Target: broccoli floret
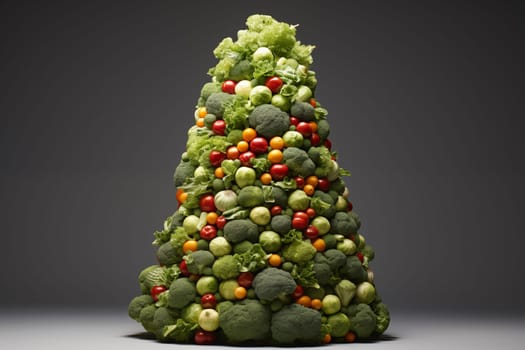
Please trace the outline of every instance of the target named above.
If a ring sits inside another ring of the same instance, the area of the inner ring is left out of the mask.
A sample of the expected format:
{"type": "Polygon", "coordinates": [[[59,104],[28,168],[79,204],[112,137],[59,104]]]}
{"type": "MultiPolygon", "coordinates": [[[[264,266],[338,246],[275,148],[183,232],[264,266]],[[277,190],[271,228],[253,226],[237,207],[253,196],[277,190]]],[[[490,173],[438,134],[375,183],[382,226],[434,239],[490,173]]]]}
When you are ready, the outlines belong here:
{"type": "Polygon", "coordinates": [[[316,168],[315,163],[311,160],[306,151],[296,147],[289,147],[284,150],[283,155],[283,162],[288,166],[289,170],[289,175],[293,176],[300,175],[304,177],[310,176],[314,174],[316,168]]]}
{"type": "Polygon", "coordinates": [[[177,263],[180,262],[180,255],[177,250],[172,244],[171,242],[166,242],[159,247],[157,251],[157,258],[160,264],[163,265],[172,265],[177,263]]]}
{"type": "Polygon", "coordinates": [[[295,240],[283,249],[283,256],[286,260],[297,264],[302,265],[306,263],[313,258],[317,251],[312,245],[309,240],[295,240]]]}
{"type": "Polygon", "coordinates": [[[330,268],[327,264],[319,263],[314,263],[313,268],[315,273],[315,277],[320,285],[326,285],[330,283],[331,279],[331,272],[330,268]]]}
{"type": "Polygon", "coordinates": [[[279,205],[282,209],[286,209],[288,200],[288,196],[286,192],[282,189],[278,187],[274,186],[272,188],[272,194],[274,198],[275,202],[274,201],[275,205],[279,205]]]}
{"type": "Polygon", "coordinates": [[[168,306],[178,309],[182,309],[196,298],[196,291],[195,284],[187,278],[179,278],[172,282],[169,289],[168,302],[168,306]]]}
{"type": "Polygon", "coordinates": [[[270,334],[271,311],[257,300],[245,300],[230,307],[219,313],[219,324],[229,343],[240,343],[248,341],[259,341],[268,338],[270,334]]]}
{"type": "Polygon", "coordinates": [[[311,121],[314,119],[315,115],[315,111],[313,107],[310,103],[298,101],[291,106],[291,115],[297,118],[302,121],[311,121]]]}
{"type": "Polygon", "coordinates": [[[328,138],[328,137],[330,133],[330,129],[328,121],[324,119],[322,119],[317,122],[317,132],[320,137],[322,143],[323,142],[328,138]]]}
{"type": "Polygon", "coordinates": [[[253,72],[253,68],[248,60],[242,60],[233,66],[229,73],[229,77],[231,80],[238,81],[247,79],[247,80],[251,79],[253,72]]]}
{"type": "Polygon", "coordinates": [[[290,216],[286,215],[277,215],[272,217],[271,222],[271,226],[274,231],[283,235],[290,231],[292,227],[292,220],[290,216]]]}
{"type": "Polygon", "coordinates": [[[324,146],[317,147],[311,147],[308,151],[308,155],[317,166],[315,170],[315,175],[319,177],[325,177],[329,175],[334,169],[334,163],[331,158],[332,156],[329,150],[324,146]]]}
{"type": "Polygon", "coordinates": [[[293,278],[289,272],[276,268],[271,267],[263,270],[256,275],[252,283],[255,293],[259,299],[270,301],[280,297],[283,297],[293,292],[296,288],[296,284],[293,278]]]}
{"type": "Polygon", "coordinates": [[[339,250],[337,249],[329,249],[322,253],[327,261],[327,263],[332,271],[336,271],[346,263],[347,258],[345,254],[339,250]]]}
{"type": "Polygon", "coordinates": [[[222,118],[225,109],[227,104],[231,102],[235,95],[230,94],[222,92],[215,92],[210,95],[205,104],[207,112],[213,114],[218,118],[222,118]]]}
{"type": "Polygon", "coordinates": [[[345,308],[345,312],[350,319],[350,329],[355,333],[358,338],[363,339],[370,337],[374,332],[376,328],[377,319],[375,314],[369,305],[361,303],[351,305],[347,308],[345,308]]]}
{"type": "Polygon", "coordinates": [[[221,92],[221,84],[217,82],[208,82],[203,85],[203,86],[200,93],[199,106],[204,106],[204,105],[209,97],[212,93],[221,92]]]}
{"type": "Polygon", "coordinates": [[[179,316],[179,314],[173,310],[171,310],[165,307],[160,307],[155,311],[152,326],[155,330],[154,332],[157,338],[161,339],[165,338],[163,330],[165,326],[169,325],[174,324],[179,316]]]}
{"type": "Polygon", "coordinates": [[[352,282],[359,283],[368,280],[368,274],[358,257],[356,255],[347,257],[345,265],[342,266],[339,271],[341,276],[352,281],[352,282]]]}
{"type": "Polygon", "coordinates": [[[273,314],[271,326],[272,338],[279,344],[285,344],[289,345],[296,344],[318,344],[321,339],[321,313],[313,309],[297,304],[293,304],[282,307],[284,308],[273,314]]]}
{"type": "Polygon", "coordinates": [[[372,308],[376,316],[376,327],[374,333],[378,334],[382,334],[388,328],[390,321],[390,315],[389,311],[387,307],[384,303],[380,302],[379,302],[372,305],[372,308]]]}
{"type": "Polygon", "coordinates": [[[147,332],[155,334],[157,329],[156,328],[154,322],[154,318],[157,307],[153,304],[152,304],[145,306],[140,312],[139,316],[139,320],[142,325],[147,332]]]}
{"type": "Polygon", "coordinates": [[[142,309],[147,306],[153,304],[154,300],[153,299],[150,295],[141,295],[132,299],[129,304],[128,309],[128,316],[136,321],[140,321],[140,314],[142,309]]]}
{"type": "Polygon", "coordinates": [[[358,222],[356,221],[354,216],[349,213],[345,212],[337,212],[331,221],[331,232],[335,234],[340,234],[345,236],[349,236],[351,234],[355,234],[359,228],[358,222]]]}
{"type": "Polygon", "coordinates": [[[258,226],[249,219],[238,219],[236,220],[232,220],[227,222],[223,229],[224,237],[231,243],[238,243],[245,240],[256,243],[258,240],[259,233],[258,226]]]}
{"type": "Polygon", "coordinates": [[[367,258],[368,262],[372,261],[374,259],[375,255],[375,254],[374,250],[372,246],[368,244],[364,244],[366,245],[361,249],[361,253],[367,258]]]}
{"type": "Polygon", "coordinates": [[[236,278],[240,274],[239,268],[239,264],[237,260],[231,255],[224,255],[216,260],[213,264],[212,269],[213,275],[218,278],[224,280],[236,278]]]}
{"type": "Polygon", "coordinates": [[[318,190],[317,189],[312,197],[312,205],[316,206],[315,210],[317,214],[321,215],[329,219],[333,217],[336,214],[335,201],[328,193],[318,190]],[[323,205],[320,205],[317,202],[317,198],[327,204],[319,203],[323,205]]]}
{"type": "Polygon", "coordinates": [[[263,104],[254,108],[249,117],[249,125],[256,130],[258,134],[263,136],[269,139],[275,136],[281,136],[288,130],[290,123],[288,114],[277,107],[270,104],[263,104]]]}
{"type": "Polygon", "coordinates": [[[187,268],[189,272],[196,275],[201,274],[208,268],[212,265],[215,259],[214,255],[210,252],[206,250],[196,250],[198,251],[192,252],[184,257],[184,260],[186,260],[187,268]]]}

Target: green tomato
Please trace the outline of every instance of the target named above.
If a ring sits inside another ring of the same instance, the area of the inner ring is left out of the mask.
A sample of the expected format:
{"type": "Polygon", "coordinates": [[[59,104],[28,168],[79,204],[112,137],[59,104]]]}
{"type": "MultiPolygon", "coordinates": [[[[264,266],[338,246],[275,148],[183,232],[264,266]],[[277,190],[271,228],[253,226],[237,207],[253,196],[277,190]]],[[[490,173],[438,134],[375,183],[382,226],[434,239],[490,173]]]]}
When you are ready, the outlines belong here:
{"type": "Polygon", "coordinates": [[[315,227],[316,227],[319,233],[319,235],[323,235],[329,232],[331,227],[330,222],[326,217],[322,216],[317,216],[312,220],[311,224],[315,227]]]}
{"type": "Polygon", "coordinates": [[[197,227],[200,219],[195,215],[189,215],[184,219],[183,223],[183,227],[187,234],[192,234],[197,232],[198,231],[197,227]]]}
{"type": "Polygon", "coordinates": [[[259,47],[253,54],[253,60],[256,62],[262,60],[273,60],[273,54],[271,50],[269,48],[265,47],[259,47]]]}
{"type": "Polygon", "coordinates": [[[219,313],[214,309],[209,308],[201,311],[198,318],[198,323],[199,325],[203,330],[211,332],[217,330],[219,327],[219,313]]]}
{"type": "Polygon", "coordinates": [[[346,255],[353,255],[357,251],[357,247],[353,241],[349,239],[345,238],[343,240],[337,243],[337,249],[344,253],[346,255]]]}
{"type": "Polygon", "coordinates": [[[263,104],[265,104],[270,102],[272,97],[272,93],[270,89],[267,87],[263,85],[258,85],[251,89],[250,93],[249,98],[252,104],[256,106],[263,104]]]}
{"type": "Polygon", "coordinates": [[[241,96],[248,98],[250,94],[250,92],[252,88],[251,82],[248,80],[242,80],[238,82],[235,87],[235,94],[241,96]]]}
{"type": "Polygon", "coordinates": [[[295,191],[291,193],[288,199],[288,203],[289,207],[293,209],[295,211],[303,211],[307,209],[309,207],[310,203],[310,197],[302,190],[295,190],[295,191]]]}
{"type": "Polygon", "coordinates": [[[250,212],[249,217],[252,221],[258,225],[264,226],[269,224],[271,219],[271,214],[269,209],[265,207],[261,206],[258,206],[253,208],[250,212]]]}
{"type": "Polygon", "coordinates": [[[187,322],[194,323],[198,323],[199,316],[201,312],[203,309],[201,304],[193,303],[186,307],[182,310],[181,317],[187,322]]]}
{"type": "Polygon", "coordinates": [[[322,310],[325,314],[329,315],[334,314],[340,311],[341,307],[341,302],[339,298],[335,295],[332,294],[328,294],[323,298],[322,303],[322,310]]]}
{"type": "Polygon", "coordinates": [[[235,180],[238,186],[241,188],[248,186],[253,185],[256,179],[256,173],[254,169],[249,167],[243,167],[245,166],[238,168],[236,172],[235,173],[235,180]]]}
{"type": "Polygon", "coordinates": [[[357,300],[361,303],[369,304],[374,301],[374,300],[376,296],[376,291],[374,286],[369,282],[363,282],[357,286],[356,295],[357,300]]]}
{"type": "Polygon", "coordinates": [[[304,138],[303,138],[302,134],[296,131],[288,131],[283,134],[284,145],[287,147],[296,147],[300,148],[302,146],[304,138]]]}
{"type": "Polygon", "coordinates": [[[222,297],[227,300],[235,300],[236,298],[234,293],[235,289],[239,286],[238,282],[234,279],[229,279],[231,280],[226,280],[221,282],[219,285],[219,292],[222,297]]]}
{"type": "Polygon", "coordinates": [[[281,109],[281,110],[286,112],[290,110],[290,106],[291,106],[290,100],[280,94],[274,94],[271,100],[271,104],[281,109]]]}
{"type": "Polygon", "coordinates": [[[209,251],[216,257],[220,257],[228,254],[231,252],[232,248],[229,242],[223,237],[218,236],[212,239],[209,244],[209,251]]]}
{"type": "Polygon", "coordinates": [[[217,291],[218,287],[218,283],[216,278],[212,276],[203,276],[199,278],[199,279],[196,283],[196,289],[199,294],[202,295],[210,293],[214,293],[217,291]]]}
{"type": "Polygon", "coordinates": [[[281,247],[281,239],[279,234],[273,231],[263,231],[259,236],[259,242],[264,250],[267,252],[272,253],[279,251],[281,247]]]}

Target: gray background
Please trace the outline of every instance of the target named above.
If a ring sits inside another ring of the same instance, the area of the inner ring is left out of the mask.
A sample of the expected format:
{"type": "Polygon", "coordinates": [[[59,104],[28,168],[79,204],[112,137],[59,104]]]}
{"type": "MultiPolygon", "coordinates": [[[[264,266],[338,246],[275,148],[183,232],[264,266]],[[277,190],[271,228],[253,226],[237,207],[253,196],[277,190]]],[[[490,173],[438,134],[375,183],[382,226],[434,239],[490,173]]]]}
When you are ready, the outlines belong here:
{"type": "Polygon", "coordinates": [[[185,147],[187,129],[192,125],[194,107],[202,84],[208,81],[207,70],[216,62],[211,52],[223,37],[234,36],[250,13],[266,13],[288,23],[299,23],[298,40],[315,46],[313,67],[319,80],[317,99],[328,109],[334,147],[339,152],[341,165],[354,173],[347,179],[355,209],[364,221],[362,232],[377,251],[373,265],[380,293],[392,309],[523,312],[525,305],[519,298],[525,294],[523,251],[524,174],[523,149],[524,86],[523,5],[513,1],[497,5],[471,1],[434,4],[418,2],[364,1],[243,1],[209,1],[179,2],[174,1],[76,2],[3,1],[1,5],[0,113],[3,126],[0,131],[0,218],[2,225],[0,249],[0,307],[124,307],[139,291],[136,277],[141,269],[155,262],[152,233],[176,207],[171,175],[185,147]]]}

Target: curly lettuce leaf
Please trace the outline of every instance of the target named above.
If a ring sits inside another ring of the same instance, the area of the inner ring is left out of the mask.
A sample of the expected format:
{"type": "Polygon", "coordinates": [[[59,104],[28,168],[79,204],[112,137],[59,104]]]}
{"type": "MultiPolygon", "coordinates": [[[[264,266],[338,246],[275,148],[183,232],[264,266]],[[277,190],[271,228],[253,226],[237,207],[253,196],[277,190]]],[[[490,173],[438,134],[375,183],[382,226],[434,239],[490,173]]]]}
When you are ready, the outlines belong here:
{"type": "Polygon", "coordinates": [[[266,267],[267,260],[270,255],[266,253],[263,249],[260,244],[256,243],[250,247],[250,249],[243,253],[234,255],[235,260],[239,263],[239,271],[244,272],[254,272],[266,267]]]}

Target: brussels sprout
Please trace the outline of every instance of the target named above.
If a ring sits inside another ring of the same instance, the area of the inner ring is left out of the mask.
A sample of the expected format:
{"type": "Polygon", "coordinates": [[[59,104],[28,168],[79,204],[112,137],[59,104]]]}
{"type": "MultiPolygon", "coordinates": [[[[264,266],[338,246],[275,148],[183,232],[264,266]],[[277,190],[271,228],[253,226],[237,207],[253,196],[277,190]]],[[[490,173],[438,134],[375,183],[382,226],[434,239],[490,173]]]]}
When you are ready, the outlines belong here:
{"type": "Polygon", "coordinates": [[[183,227],[187,234],[192,234],[197,232],[198,231],[197,227],[200,219],[195,215],[189,215],[184,219],[183,223],[183,227]]]}
{"type": "Polygon", "coordinates": [[[303,138],[302,134],[296,131],[288,131],[284,133],[283,137],[284,143],[286,147],[301,147],[303,143],[304,138],[303,138]]]}
{"type": "Polygon", "coordinates": [[[256,106],[263,104],[269,103],[270,102],[272,97],[272,93],[270,89],[267,87],[263,85],[258,85],[251,89],[249,96],[249,98],[252,104],[256,106]]]}
{"type": "Polygon", "coordinates": [[[369,282],[364,282],[360,283],[357,287],[356,293],[356,297],[357,299],[360,303],[369,304],[375,300],[376,294],[375,287],[369,282]]]}
{"type": "Polygon", "coordinates": [[[232,248],[229,242],[223,237],[215,237],[210,241],[209,245],[209,249],[212,254],[217,257],[220,257],[231,253],[232,248]]]}
{"type": "Polygon", "coordinates": [[[260,234],[259,238],[259,242],[264,250],[267,252],[278,252],[281,247],[281,239],[279,234],[273,231],[265,231],[260,234]]]}
{"type": "Polygon", "coordinates": [[[337,249],[344,253],[346,255],[352,255],[356,252],[357,248],[355,244],[352,240],[345,238],[342,241],[337,243],[337,249]]]}
{"type": "Polygon", "coordinates": [[[341,302],[339,298],[335,295],[332,294],[328,294],[323,298],[322,303],[322,310],[325,314],[329,315],[334,314],[340,311],[341,307],[341,302]]]}
{"type": "Polygon", "coordinates": [[[253,208],[250,212],[249,217],[255,224],[259,225],[264,226],[269,224],[271,219],[271,214],[269,209],[263,206],[258,206],[253,208]]]}
{"type": "Polygon", "coordinates": [[[336,314],[330,315],[327,319],[327,324],[330,325],[331,330],[330,335],[334,337],[342,337],[346,335],[350,329],[350,321],[347,315],[340,312],[336,314]]]}
{"type": "Polygon", "coordinates": [[[235,181],[240,188],[247,187],[245,186],[253,185],[256,179],[256,173],[254,169],[249,167],[241,166],[235,173],[235,181]]]}

